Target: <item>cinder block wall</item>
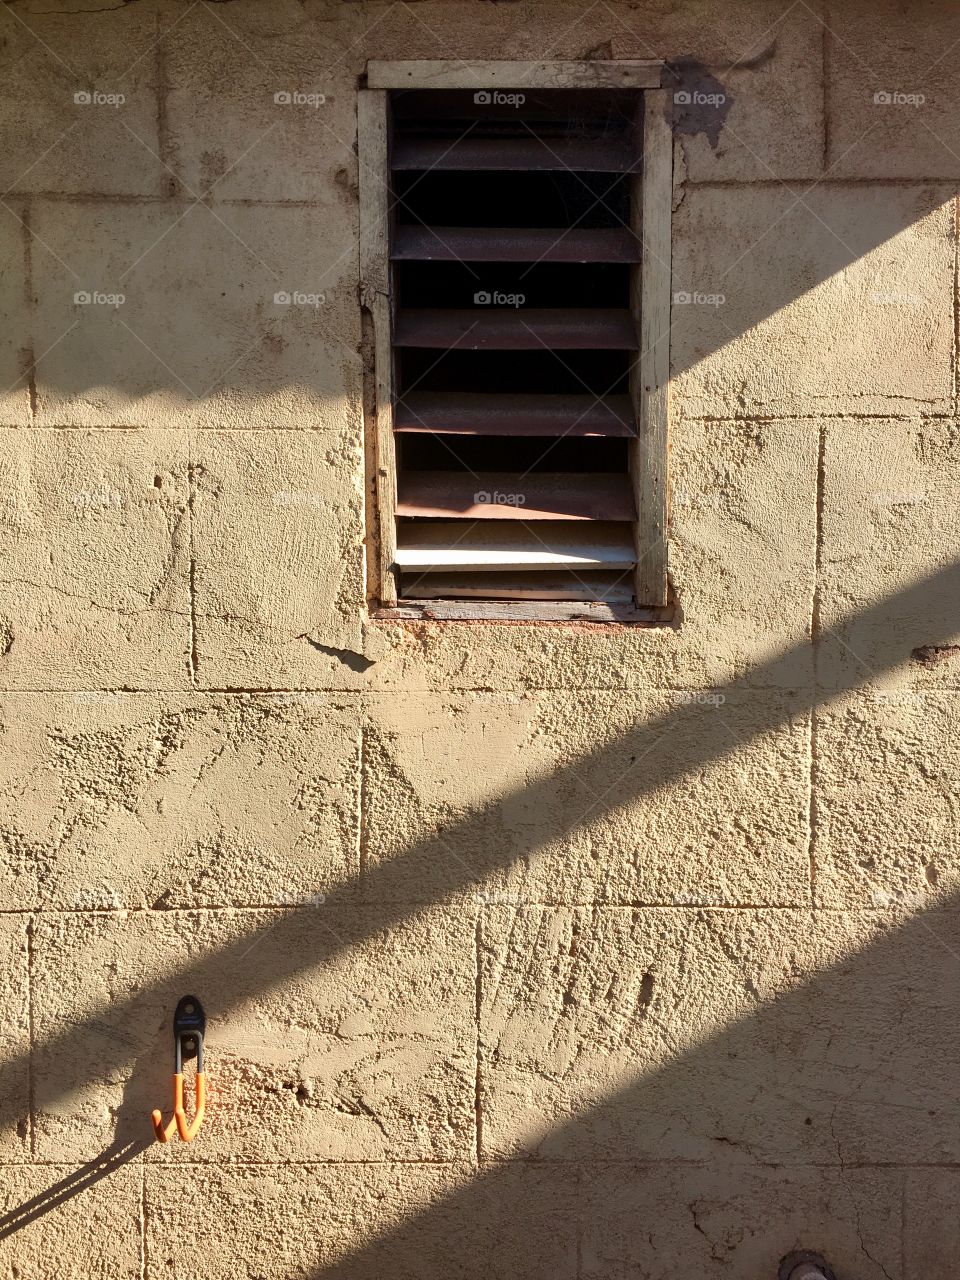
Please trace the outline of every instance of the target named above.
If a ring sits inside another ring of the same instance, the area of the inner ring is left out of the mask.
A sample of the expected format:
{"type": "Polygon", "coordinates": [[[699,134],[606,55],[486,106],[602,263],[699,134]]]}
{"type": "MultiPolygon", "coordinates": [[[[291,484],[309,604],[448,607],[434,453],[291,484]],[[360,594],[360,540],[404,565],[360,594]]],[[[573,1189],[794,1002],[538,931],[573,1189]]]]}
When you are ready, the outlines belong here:
{"type": "Polygon", "coordinates": [[[957,234],[959,14],[951,3],[598,3],[104,2],[27,0],[0,8],[3,69],[0,633],[2,701],[2,1269],[9,1277],[372,1278],[770,1280],[789,1249],[821,1249],[845,1280],[938,1280],[960,1261],[960,933],[958,929],[958,615],[957,234]],[[572,57],[690,57],[708,66],[729,99],[720,130],[677,136],[673,288],[725,297],[674,308],[672,575],[679,601],[677,624],[659,629],[377,624],[365,612],[365,469],[357,250],[356,89],[367,58],[572,57]],[[152,1144],[148,1112],[170,1101],[170,1012],[187,991],[209,1011],[210,1116],[194,1146],[152,1144]],[[323,105],[276,104],[275,93],[324,94],[323,105]],[[275,305],[277,291],[324,295],[316,304],[275,305]]]}

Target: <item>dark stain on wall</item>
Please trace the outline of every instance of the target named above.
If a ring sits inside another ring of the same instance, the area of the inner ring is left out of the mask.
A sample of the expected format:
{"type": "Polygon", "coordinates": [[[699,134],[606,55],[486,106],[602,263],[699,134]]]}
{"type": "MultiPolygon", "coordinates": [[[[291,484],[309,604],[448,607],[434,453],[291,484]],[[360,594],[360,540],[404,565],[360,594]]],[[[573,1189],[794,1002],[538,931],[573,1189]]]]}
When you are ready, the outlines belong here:
{"type": "Polygon", "coordinates": [[[689,136],[704,134],[713,149],[717,149],[723,127],[733,99],[726,87],[704,64],[690,56],[682,56],[667,63],[665,68],[664,85],[671,93],[668,106],[673,133],[689,136]]]}

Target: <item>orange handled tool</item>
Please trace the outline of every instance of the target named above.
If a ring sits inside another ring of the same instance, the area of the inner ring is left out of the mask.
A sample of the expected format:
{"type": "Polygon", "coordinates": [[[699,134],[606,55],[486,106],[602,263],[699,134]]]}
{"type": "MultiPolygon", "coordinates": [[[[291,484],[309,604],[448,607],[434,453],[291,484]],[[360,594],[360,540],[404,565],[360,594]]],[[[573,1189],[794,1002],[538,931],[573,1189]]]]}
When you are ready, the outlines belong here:
{"type": "Polygon", "coordinates": [[[205,1111],[206,1093],[203,1057],[203,1043],[206,1023],[204,1010],[195,996],[184,996],[176,1007],[173,1024],[175,1049],[174,1110],[172,1118],[165,1126],[161,1110],[153,1110],[152,1121],[157,1140],[165,1143],[169,1141],[175,1128],[184,1142],[191,1142],[202,1125],[205,1111]],[[194,1119],[189,1122],[184,1106],[183,1060],[197,1057],[194,1119]]]}

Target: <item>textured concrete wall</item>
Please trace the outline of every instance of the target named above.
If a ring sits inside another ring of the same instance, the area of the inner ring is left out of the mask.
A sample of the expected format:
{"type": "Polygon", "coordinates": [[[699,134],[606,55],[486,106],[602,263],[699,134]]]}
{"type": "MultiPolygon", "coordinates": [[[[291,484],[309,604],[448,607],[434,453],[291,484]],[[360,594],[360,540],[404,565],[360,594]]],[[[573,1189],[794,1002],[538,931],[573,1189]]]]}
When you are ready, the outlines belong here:
{"type": "Polygon", "coordinates": [[[956,220],[960,17],[949,2],[580,3],[29,1],[0,6],[4,150],[0,159],[0,557],[0,829],[3,833],[0,1024],[0,1270],[5,1277],[506,1278],[537,1280],[770,1280],[789,1249],[822,1249],[845,1280],[937,1280],[960,1264],[960,975],[957,712],[960,708],[956,220]],[[659,629],[375,624],[366,618],[362,338],[357,298],[356,87],[367,57],[692,57],[708,64],[729,97],[715,147],[704,129],[677,138],[673,287],[726,299],[675,307],[672,574],[681,607],[676,625],[659,629]],[[194,1146],[150,1144],[149,1109],[169,1103],[169,1016],[187,990],[208,1006],[209,1120],[194,1146]],[[324,294],[322,305],[276,305],[276,291],[324,294]],[[276,104],[281,92],[325,95],[323,106],[276,104]]]}

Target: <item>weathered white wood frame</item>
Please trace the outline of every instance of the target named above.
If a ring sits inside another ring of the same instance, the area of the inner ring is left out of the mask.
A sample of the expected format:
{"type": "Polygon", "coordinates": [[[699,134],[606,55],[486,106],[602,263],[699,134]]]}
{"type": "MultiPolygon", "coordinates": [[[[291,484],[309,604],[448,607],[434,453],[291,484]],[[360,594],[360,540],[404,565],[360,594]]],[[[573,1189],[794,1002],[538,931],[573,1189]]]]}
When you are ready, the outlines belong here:
{"type": "Polygon", "coordinates": [[[383,611],[397,617],[472,618],[569,619],[656,621],[664,617],[669,604],[667,575],[672,174],[672,141],[668,91],[661,88],[662,63],[654,61],[517,62],[424,61],[368,62],[367,88],[359,91],[358,126],[361,300],[372,320],[375,369],[374,461],[377,508],[376,596],[383,611]],[[630,469],[638,513],[635,534],[637,565],[635,576],[636,609],[626,610],[595,603],[461,600],[399,603],[396,561],[396,456],[393,430],[394,368],[392,347],[393,295],[389,251],[391,228],[389,146],[389,90],[408,89],[522,89],[632,88],[642,97],[643,167],[633,180],[630,223],[643,242],[642,262],[631,273],[631,308],[639,320],[639,355],[629,378],[638,436],[631,444],[630,469]]]}

